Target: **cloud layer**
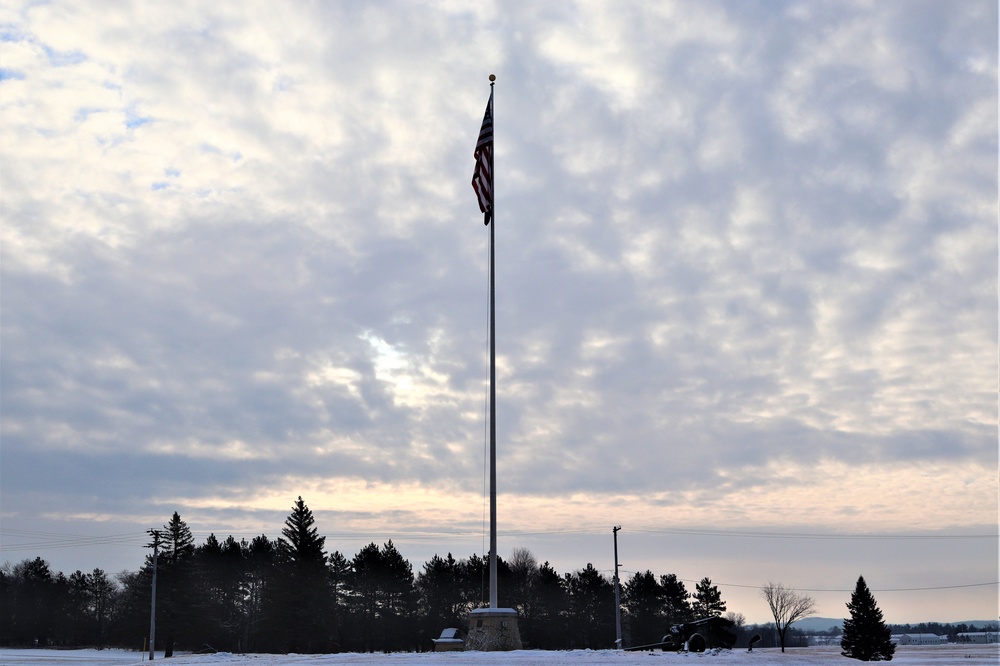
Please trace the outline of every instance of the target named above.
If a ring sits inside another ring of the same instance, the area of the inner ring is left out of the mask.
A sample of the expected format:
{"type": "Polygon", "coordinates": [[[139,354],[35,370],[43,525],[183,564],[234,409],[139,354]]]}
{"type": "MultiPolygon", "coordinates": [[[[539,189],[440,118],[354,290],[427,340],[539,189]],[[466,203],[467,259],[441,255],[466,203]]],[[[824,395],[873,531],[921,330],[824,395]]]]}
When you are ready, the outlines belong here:
{"type": "MultiPolygon", "coordinates": [[[[153,526],[175,510],[217,532],[272,530],[298,493],[342,530],[377,535],[420,530],[475,530],[481,517],[486,349],[486,239],[471,188],[472,152],[492,73],[496,73],[498,424],[504,517],[510,530],[598,530],[620,522],[643,528],[815,527],[836,531],[995,530],[997,515],[997,13],[995,2],[494,3],[183,3],[169,8],[138,1],[97,13],[87,2],[22,3],[0,11],[0,131],[2,138],[2,487],[4,524],[21,528],[44,517],[55,532],[82,525],[153,526]]],[[[979,563],[974,583],[995,580],[995,542],[979,563]]]]}

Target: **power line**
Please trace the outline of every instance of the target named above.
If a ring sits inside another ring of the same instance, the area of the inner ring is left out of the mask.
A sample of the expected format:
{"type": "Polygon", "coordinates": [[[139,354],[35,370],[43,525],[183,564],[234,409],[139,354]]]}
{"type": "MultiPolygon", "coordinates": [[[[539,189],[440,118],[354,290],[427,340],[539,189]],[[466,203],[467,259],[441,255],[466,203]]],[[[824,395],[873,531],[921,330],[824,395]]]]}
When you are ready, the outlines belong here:
{"type": "MultiPolygon", "coordinates": [[[[768,532],[680,529],[630,528],[636,533],[727,538],[830,540],[873,540],[896,541],[997,539],[997,534],[833,534],[787,532],[768,532]]],[[[141,546],[145,535],[144,531],[106,535],[86,535],[36,531],[4,528],[0,530],[0,535],[29,542],[1,546],[4,551],[19,551],[34,548],[64,548],[102,545],[121,544],[141,546]]],[[[387,537],[400,541],[407,541],[427,539],[465,539],[481,537],[481,530],[480,529],[442,531],[438,530],[339,532],[323,535],[330,540],[364,540],[379,537],[387,537]]],[[[606,530],[595,528],[565,528],[544,530],[512,530],[500,532],[506,538],[517,537],[602,534],[606,530]]],[[[252,538],[262,533],[255,531],[236,531],[227,533],[235,538],[252,538]]],[[[193,530],[191,534],[203,537],[222,532],[206,530],[193,530]]]]}
{"type": "MultiPolygon", "coordinates": [[[[1000,581],[952,585],[905,588],[890,588],[872,589],[872,592],[886,593],[903,592],[936,591],[943,590],[995,586],[1000,585],[1000,581]]],[[[788,588],[797,592],[828,593],[849,593],[854,591],[854,589],[828,589],[806,588],[788,588]]],[[[712,584],[721,587],[731,587],[749,589],[760,589],[762,585],[751,585],[731,583],[723,583],[712,581],[712,584]]],[[[699,583],[700,581],[685,579],[677,579],[687,583],[699,583]]]]}
{"type": "Polygon", "coordinates": [[[0,534],[10,538],[27,541],[20,543],[13,544],[5,543],[0,546],[0,550],[14,552],[32,550],[41,548],[50,549],[56,549],[120,544],[141,546],[145,534],[141,532],[136,532],[106,535],[83,535],[12,529],[0,529],[0,534]]]}
{"type": "Polygon", "coordinates": [[[998,539],[998,534],[876,534],[833,534],[781,532],[725,531],[678,529],[651,529],[633,528],[629,531],[656,534],[672,534],[698,536],[745,538],[788,539],[843,540],[954,540],[979,539],[998,539]]]}

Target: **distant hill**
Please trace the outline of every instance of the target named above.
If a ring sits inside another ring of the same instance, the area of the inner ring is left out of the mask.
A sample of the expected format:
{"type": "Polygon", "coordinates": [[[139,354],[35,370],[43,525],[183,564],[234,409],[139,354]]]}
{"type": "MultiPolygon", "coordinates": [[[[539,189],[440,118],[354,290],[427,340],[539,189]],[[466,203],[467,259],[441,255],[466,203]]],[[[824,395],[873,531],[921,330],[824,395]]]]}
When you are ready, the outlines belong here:
{"type": "Polygon", "coordinates": [[[842,628],[843,622],[843,618],[834,618],[810,617],[793,623],[792,627],[801,631],[807,632],[815,632],[826,631],[833,627],[842,628]]]}
{"type": "MultiPolygon", "coordinates": [[[[791,627],[807,633],[828,631],[832,627],[842,628],[843,618],[832,618],[811,617],[795,622],[791,627]]],[[[974,620],[948,623],[939,623],[945,625],[952,625],[963,624],[977,629],[981,629],[992,624],[997,623],[986,620],[974,620]]],[[[920,623],[910,623],[908,624],[915,625],[920,623]]]]}
{"type": "Polygon", "coordinates": [[[951,623],[952,624],[964,624],[977,629],[982,629],[988,626],[995,625],[999,624],[995,621],[981,620],[973,620],[971,621],[967,621],[951,623]]]}

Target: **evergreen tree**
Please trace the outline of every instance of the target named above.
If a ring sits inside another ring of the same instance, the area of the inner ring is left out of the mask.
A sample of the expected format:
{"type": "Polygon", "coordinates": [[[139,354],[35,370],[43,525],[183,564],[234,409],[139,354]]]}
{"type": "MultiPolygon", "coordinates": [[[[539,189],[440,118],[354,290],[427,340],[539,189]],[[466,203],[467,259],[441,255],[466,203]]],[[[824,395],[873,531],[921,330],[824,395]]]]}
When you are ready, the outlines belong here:
{"type": "Polygon", "coordinates": [[[6,561],[0,568],[0,647],[7,647],[11,645],[11,637],[9,632],[14,625],[17,612],[15,594],[16,584],[12,574],[12,565],[6,561]]]}
{"type": "Polygon", "coordinates": [[[726,604],[721,598],[721,594],[717,586],[712,585],[711,580],[707,576],[696,584],[696,591],[693,596],[692,612],[693,612],[695,619],[701,619],[715,617],[720,617],[726,609],[726,604]]]}
{"type": "Polygon", "coordinates": [[[68,577],[68,605],[64,614],[67,625],[64,631],[65,638],[70,645],[93,645],[102,646],[107,645],[110,623],[114,605],[117,601],[118,587],[101,569],[97,568],[90,574],[85,574],[78,570],[68,577]]]}
{"type": "Polygon", "coordinates": [[[222,544],[217,564],[221,581],[219,589],[222,612],[221,624],[225,632],[226,640],[231,646],[230,651],[243,652],[244,648],[243,638],[246,619],[244,612],[244,603],[243,592],[248,575],[248,569],[245,553],[244,544],[236,541],[231,534],[222,544]]]}
{"type": "Polygon", "coordinates": [[[318,569],[324,567],[326,556],[324,552],[325,537],[319,536],[314,517],[300,495],[293,505],[292,512],[285,520],[285,526],[282,530],[282,542],[287,550],[289,560],[299,569],[318,569]]]}
{"type": "Polygon", "coordinates": [[[895,646],[890,639],[890,630],[884,622],[883,616],[862,575],[858,580],[847,607],[850,611],[851,617],[844,620],[841,644],[843,656],[863,661],[889,661],[893,657],[895,646]]]}
{"type": "Polygon", "coordinates": [[[248,652],[263,651],[274,649],[266,628],[271,625],[268,621],[276,611],[272,609],[272,601],[276,595],[275,589],[279,587],[277,577],[279,542],[262,535],[255,537],[249,544],[245,540],[240,543],[245,563],[245,575],[241,588],[243,626],[241,640],[242,649],[248,652]]]}
{"type": "Polygon", "coordinates": [[[223,544],[211,533],[205,543],[196,549],[195,570],[198,583],[198,620],[199,642],[207,643],[217,649],[234,652],[240,650],[243,628],[242,589],[246,571],[242,548],[231,535],[223,544]]]}
{"type": "Polygon", "coordinates": [[[95,635],[98,646],[104,646],[109,639],[110,625],[114,618],[114,614],[120,594],[119,586],[100,568],[95,568],[92,573],[87,575],[87,588],[89,595],[88,610],[91,614],[95,627],[95,635]]]}
{"type": "Polygon", "coordinates": [[[459,564],[449,552],[446,558],[435,555],[424,564],[423,571],[418,575],[416,583],[419,592],[423,634],[425,639],[435,638],[442,629],[450,627],[461,627],[469,610],[462,596],[460,580],[461,573],[459,564]]]}
{"type": "Polygon", "coordinates": [[[383,650],[396,650],[410,647],[407,636],[412,635],[416,626],[414,622],[416,598],[411,565],[401,555],[390,540],[380,550],[374,542],[363,548],[352,560],[352,605],[360,642],[359,649],[364,651],[383,650]]]}
{"type": "Polygon", "coordinates": [[[351,561],[350,600],[351,612],[353,623],[355,644],[352,648],[364,652],[370,652],[376,650],[377,629],[380,605],[379,588],[377,580],[378,572],[381,567],[381,553],[377,545],[373,542],[360,550],[351,561]]]}
{"type": "Polygon", "coordinates": [[[311,510],[299,496],[285,522],[280,542],[280,587],[275,590],[276,614],[274,628],[282,650],[307,653],[329,649],[332,630],[331,622],[334,618],[329,614],[331,597],[324,549],[325,537],[319,536],[311,510]]]}
{"type": "Polygon", "coordinates": [[[606,649],[614,645],[616,634],[614,618],[614,593],[612,583],[597,570],[592,564],[588,563],[583,570],[566,575],[565,582],[569,598],[571,621],[570,648],[606,649]]]}
{"type": "Polygon", "coordinates": [[[381,556],[381,582],[383,602],[383,648],[394,651],[415,648],[410,637],[414,635],[417,627],[416,618],[417,597],[412,567],[390,540],[383,545],[381,556]]]}
{"type": "MultiPolygon", "coordinates": [[[[463,597],[469,610],[489,606],[489,600],[490,558],[486,555],[475,554],[460,561],[460,578],[463,597]]],[[[498,590],[505,593],[512,575],[508,564],[501,556],[496,557],[497,565],[498,590]]],[[[501,607],[508,601],[502,597],[498,600],[501,607]]]]}
{"type": "Polygon", "coordinates": [[[665,632],[662,609],[663,605],[663,590],[653,573],[648,570],[644,572],[636,572],[622,587],[622,604],[625,614],[627,637],[626,644],[632,646],[646,645],[660,641],[665,632]]]}
{"type": "Polygon", "coordinates": [[[37,556],[34,560],[24,560],[14,568],[15,578],[18,584],[16,593],[17,609],[14,614],[14,627],[7,627],[5,631],[15,630],[16,644],[43,647],[49,645],[49,637],[52,630],[52,609],[55,598],[54,580],[48,562],[37,556]]]}
{"type": "Polygon", "coordinates": [[[54,579],[46,561],[37,556],[34,560],[26,559],[5,571],[5,579],[10,582],[5,586],[4,595],[2,599],[5,609],[3,615],[8,618],[3,627],[4,645],[14,645],[43,647],[48,646],[53,623],[52,607],[55,601],[55,592],[54,579]]]}
{"type": "Polygon", "coordinates": [[[562,577],[547,561],[538,567],[536,583],[537,606],[535,614],[535,634],[531,640],[533,647],[541,649],[559,649],[567,646],[567,630],[568,600],[562,577]]]}
{"type": "Polygon", "coordinates": [[[332,617],[332,629],[330,638],[332,651],[341,651],[347,648],[347,626],[348,622],[351,569],[351,564],[342,553],[336,551],[329,555],[327,562],[330,596],[330,605],[332,617]]]}
{"type": "Polygon", "coordinates": [[[175,644],[179,639],[187,647],[192,644],[191,632],[194,625],[192,614],[195,588],[192,565],[195,551],[193,536],[190,529],[175,511],[171,519],[163,528],[163,550],[159,556],[158,565],[157,634],[163,637],[163,649],[167,658],[172,657],[175,644]]]}
{"type": "Polygon", "coordinates": [[[678,580],[676,574],[667,574],[660,577],[660,585],[663,591],[663,611],[666,628],[690,621],[693,617],[688,593],[683,581],[678,580]]]}
{"type": "Polygon", "coordinates": [[[54,576],[50,590],[51,596],[47,611],[49,615],[52,629],[48,643],[53,646],[70,646],[72,639],[67,630],[72,623],[70,619],[74,611],[75,602],[72,596],[72,586],[69,580],[61,571],[54,576]]]}
{"type": "Polygon", "coordinates": [[[62,630],[65,638],[73,645],[85,645],[90,643],[90,638],[94,631],[88,610],[89,602],[89,586],[86,574],[78,570],[68,577],[69,594],[68,602],[64,615],[65,624],[62,630]]]}

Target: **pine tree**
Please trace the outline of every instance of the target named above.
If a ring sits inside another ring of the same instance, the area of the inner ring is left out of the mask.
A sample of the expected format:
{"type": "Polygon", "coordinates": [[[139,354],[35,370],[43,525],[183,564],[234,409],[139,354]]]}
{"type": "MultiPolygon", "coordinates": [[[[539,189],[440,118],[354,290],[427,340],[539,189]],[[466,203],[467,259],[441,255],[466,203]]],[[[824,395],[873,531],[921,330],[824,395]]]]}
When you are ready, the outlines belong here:
{"type": "Polygon", "coordinates": [[[377,637],[376,627],[380,617],[380,588],[379,573],[382,565],[381,552],[375,543],[371,542],[357,553],[351,561],[350,602],[352,618],[355,624],[355,644],[352,648],[367,652],[375,650],[377,637]]]}
{"type": "Polygon", "coordinates": [[[720,617],[727,607],[725,602],[721,599],[721,594],[717,586],[713,585],[708,577],[704,577],[700,582],[696,584],[696,591],[693,596],[693,600],[692,608],[695,619],[700,619],[714,617],[720,617]]]}
{"type": "Polygon", "coordinates": [[[420,603],[421,615],[424,621],[424,635],[433,639],[442,629],[448,627],[461,627],[468,610],[462,596],[460,581],[460,566],[449,551],[446,558],[435,555],[424,564],[423,571],[418,574],[416,584],[420,594],[420,603]]]}
{"type": "Polygon", "coordinates": [[[532,640],[533,647],[543,649],[560,649],[567,646],[568,626],[568,595],[561,576],[547,561],[538,567],[537,579],[538,611],[536,615],[537,634],[532,640]]]}
{"type": "Polygon", "coordinates": [[[5,587],[5,593],[0,601],[10,609],[5,609],[6,620],[3,627],[4,639],[11,644],[32,645],[43,647],[48,646],[52,627],[52,617],[54,578],[49,568],[49,563],[37,556],[34,560],[26,559],[8,570],[10,585],[5,587]]]}
{"type": "Polygon", "coordinates": [[[334,651],[346,649],[349,633],[349,607],[351,574],[351,564],[340,551],[335,551],[329,555],[327,561],[328,585],[330,598],[331,630],[330,640],[334,651]]]}
{"type": "Polygon", "coordinates": [[[611,582],[589,562],[584,569],[570,574],[566,574],[565,583],[569,600],[569,612],[573,619],[571,628],[570,648],[605,649],[613,646],[616,637],[613,587],[611,582]]]}
{"type": "Polygon", "coordinates": [[[197,624],[200,636],[199,640],[221,650],[236,652],[240,650],[243,627],[243,589],[246,569],[242,547],[231,535],[221,544],[214,534],[210,534],[203,545],[196,548],[195,561],[195,571],[198,582],[198,610],[197,624]]]}
{"type": "Polygon", "coordinates": [[[96,622],[96,635],[100,646],[105,645],[108,639],[108,630],[112,617],[114,607],[120,594],[119,586],[100,568],[95,568],[88,578],[92,613],[96,622]]]}
{"type": "Polygon", "coordinates": [[[268,539],[265,535],[260,535],[248,543],[244,540],[240,543],[246,565],[246,574],[241,589],[242,605],[241,614],[244,619],[244,624],[241,642],[242,649],[249,652],[273,649],[269,634],[271,614],[275,613],[273,601],[277,596],[275,589],[280,587],[277,575],[277,566],[280,541],[268,539]]]}
{"type": "Polygon", "coordinates": [[[413,634],[417,626],[415,621],[417,597],[412,567],[390,540],[382,548],[380,574],[382,593],[382,614],[383,649],[398,650],[412,648],[407,637],[413,634]]]}
{"type": "Polygon", "coordinates": [[[650,644],[659,641],[664,634],[663,605],[663,590],[653,573],[648,570],[644,572],[636,572],[623,586],[621,600],[625,613],[628,644],[633,646],[650,644]]]}
{"type": "Polygon", "coordinates": [[[281,540],[287,548],[287,554],[294,565],[299,569],[310,569],[315,570],[321,568],[325,565],[326,555],[324,551],[325,537],[319,536],[314,517],[300,495],[293,506],[292,513],[286,518],[281,540]]]}
{"type": "Polygon", "coordinates": [[[664,604],[663,609],[666,629],[675,624],[687,622],[693,619],[688,593],[683,581],[678,580],[676,574],[667,574],[660,577],[660,585],[663,591],[664,604]]]}
{"type": "Polygon", "coordinates": [[[175,563],[191,557],[195,553],[194,539],[191,531],[186,522],[181,519],[178,512],[174,512],[169,522],[164,525],[162,535],[163,541],[161,545],[163,549],[160,555],[164,562],[175,563]]]}
{"type": "Polygon", "coordinates": [[[332,601],[324,549],[325,538],[319,535],[312,512],[299,496],[285,522],[280,543],[279,587],[273,591],[274,625],[270,628],[283,650],[298,652],[313,652],[329,648],[333,629],[330,625],[332,601]]]}
{"type": "Polygon", "coordinates": [[[176,641],[190,647],[194,628],[193,613],[195,592],[192,564],[195,551],[193,534],[187,524],[175,511],[170,520],[163,528],[159,559],[157,612],[162,618],[157,620],[158,636],[162,636],[165,658],[172,657],[176,641]]]}
{"type": "Polygon", "coordinates": [[[381,550],[374,542],[363,548],[352,560],[352,608],[359,627],[360,649],[367,651],[374,650],[397,650],[412,647],[406,643],[415,630],[416,593],[411,564],[402,557],[390,539],[381,550]]]}
{"type": "Polygon", "coordinates": [[[855,589],[847,606],[851,614],[850,618],[844,620],[843,634],[841,645],[843,656],[864,661],[888,661],[892,659],[895,648],[890,639],[890,630],[883,621],[883,616],[863,577],[859,577],[855,589]]]}

